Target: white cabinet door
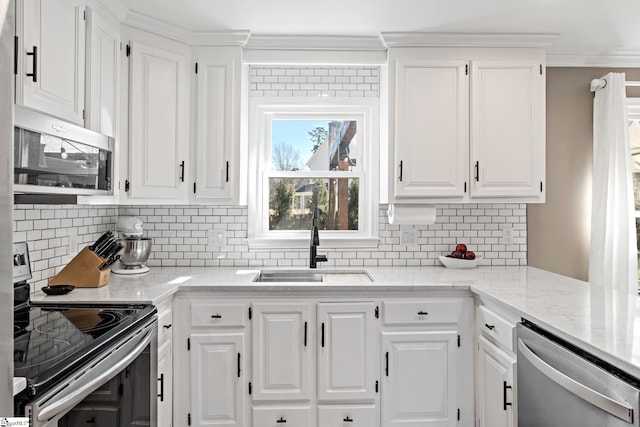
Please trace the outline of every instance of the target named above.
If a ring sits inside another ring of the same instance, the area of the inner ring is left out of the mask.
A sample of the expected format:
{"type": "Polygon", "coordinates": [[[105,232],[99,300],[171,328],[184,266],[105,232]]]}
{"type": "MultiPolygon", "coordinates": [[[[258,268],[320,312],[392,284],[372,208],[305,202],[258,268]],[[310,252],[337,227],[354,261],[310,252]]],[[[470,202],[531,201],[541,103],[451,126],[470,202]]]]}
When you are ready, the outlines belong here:
{"type": "Polygon", "coordinates": [[[158,346],[158,363],[157,367],[158,379],[158,395],[157,408],[158,426],[172,427],[173,405],[173,378],[172,371],[173,367],[172,348],[171,340],[166,340],[158,346]]]}
{"type": "Polygon", "coordinates": [[[230,204],[237,200],[239,173],[240,120],[241,82],[242,47],[209,47],[196,49],[193,56],[197,58],[197,113],[196,178],[194,187],[195,199],[215,200],[230,204]]]}
{"type": "Polygon", "coordinates": [[[18,29],[20,52],[18,60],[17,103],[83,126],[85,55],[85,41],[84,0],[24,0],[17,3],[18,14],[21,18],[18,29]]]}
{"type": "Polygon", "coordinates": [[[377,332],[374,315],[376,306],[371,302],[357,303],[318,303],[317,310],[319,340],[318,357],[318,400],[323,401],[368,400],[373,401],[375,397],[375,384],[378,379],[377,369],[374,367],[376,350],[375,339],[377,332]]]}
{"type": "Polygon", "coordinates": [[[311,374],[313,355],[313,348],[310,336],[311,306],[307,303],[286,303],[256,303],[252,305],[253,313],[252,356],[252,397],[254,401],[269,400],[307,400],[311,398],[310,392],[311,374]]]}
{"type": "Polygon", "coordinates": [[[457,392],[456,387],[457,331],[433,331],[431,332],[386,332],[382,334],[383,372],[382,391],[382,425],[386,427],[393,426],[414,427],[457,426],[457,392]]]}
{"type": "Polygon", "coordinates": [[[116,124],[118,111],[120,68],[120,33],[119,28],[113,26],[90,8],[87,8],[87,34],[86,95],[86,127],[112,137],[116,138],[116,124]]]}
{"type": "Polygon", "coordinates": [[[192,425],[199,426],[244,426],[245,400],[246,393],[245,388],[245,333],[240,332],[236,333],[191,334],[191,409],[192,425]]]}
{"type": "Polygon", "coordinates": [[[540,62],[532,61],[472,61],[471,140],[472,198],[497,197],[526,197],[537,198],[544,202],[545,146],[545,80],[540,62]]]}
{"type": "Polygon", "coordinates": [[[130,100],[129,123],[129,196],[134,198],[169,199],[177,201],[186,201],[188,194],[185,180],[187,176],[186,163],[189,157],[189,131],[188,126],[189,108],[188,101],[189,85],[186,56],[139,42],[131,42],[130,47],[130,83],[129,92],[130,100]]]}
{"type": "Polygon", "coordinates": [[[397,60],[395,70],[396,75],[395,98],[395,132],[393,144],[395,147],[392,177],[393,181],[394,199],[441,197],[445,198],[462,198],[466,191],[466,184],[468,173],[468,121],[469,109],[468,86],[468,62],[459,60],[421,61],[397,60]]]}
{"type": "Polygon", "coordinates": [[[513,427],[517,425],[517,412],[514,406],[514,401],[516,394],[514,386],[514,375],[516,360],[480,335],[478,343],[476,394],[476,408],[479,426],[486,427],[513,427]]]}

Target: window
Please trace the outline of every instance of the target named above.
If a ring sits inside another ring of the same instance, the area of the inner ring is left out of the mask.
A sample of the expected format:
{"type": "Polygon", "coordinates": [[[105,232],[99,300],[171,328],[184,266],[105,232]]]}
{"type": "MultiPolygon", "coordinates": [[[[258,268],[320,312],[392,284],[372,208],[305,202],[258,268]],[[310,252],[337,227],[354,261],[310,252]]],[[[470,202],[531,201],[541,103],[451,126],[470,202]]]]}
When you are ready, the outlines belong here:
{"type": "Polygon", "coordinates": [[[249,158],[252,171],[256,171],[255,176],[249,178],[249,243],[251,247],[308,247],[314,206],[314,188],[317,194],[317,219],[322,247],[361,247],[377,245],[378,210],[378,179],[379,160],[377,114],[377,100],[348,98],[344,100],[315,98],[273,99],[258,98],[253,100],[250,113],[249,158]]]}

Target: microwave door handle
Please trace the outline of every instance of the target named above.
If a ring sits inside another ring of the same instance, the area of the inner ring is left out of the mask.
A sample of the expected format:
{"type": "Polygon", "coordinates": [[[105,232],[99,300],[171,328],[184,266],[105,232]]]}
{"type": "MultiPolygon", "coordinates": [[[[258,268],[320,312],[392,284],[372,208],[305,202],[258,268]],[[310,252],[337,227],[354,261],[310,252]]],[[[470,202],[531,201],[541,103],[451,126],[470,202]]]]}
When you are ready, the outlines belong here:
{"type": "Polygon", "coordinates": [[[129,345],[125,345],[116,351],[121,353],[125,356],[105,371],[92,378],[91,372],[84,375],[89,375],[88,379],[81,377],[76,384],[72,384],[68,387],[63,389],[63,397],[56,398],[57,391],[52,396],[46,397],[45,400],[53,400],[51,397],[55,398],[55,403],[40,410],[37,414],[37,420],[43,422],[49,420],[57,415],[65,413],[72,408],[98,387],[115,375],[117,372],[121,371],[138,357],[151,341],[153,331],[149,330],[142,338],[130,344],[134,344],[133,348],[129,345]]]}
{"type": "Polygon", "coordinates": [[[630,424],[633,424],[633,408],[624,403],[612,399],[598,392],[571,378],[548,364],[539,357],[520,339],[518,341],[518,349],[521,355],[525,357],[534,367],[548,378],[568,391],[604,411],[630,424]]]}

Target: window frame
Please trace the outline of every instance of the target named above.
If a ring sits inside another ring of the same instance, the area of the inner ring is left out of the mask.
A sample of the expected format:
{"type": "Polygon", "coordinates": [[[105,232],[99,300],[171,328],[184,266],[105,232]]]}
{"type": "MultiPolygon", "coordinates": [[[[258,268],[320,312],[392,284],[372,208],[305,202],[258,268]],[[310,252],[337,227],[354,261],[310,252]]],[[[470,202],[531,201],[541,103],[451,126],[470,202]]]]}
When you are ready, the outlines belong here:
{"type": "Polygon", "coordinates": [[[268,198],[269,178],[283,177],[308,178],[356,178],[360,179],[358,207],[359,230],[320,230],[320,248],[368,248],[377,247],[379,239],[378,234],[380,143],[379,101],[377,98],[280,97],[276,98],[252,98],[249,107],[248,194],[248,244],[251,249],[309,248],[310,230],[268,230],[268,198]],[[290,119],[304,119],[357,120],[360,145],[357,171],[271,171],[271,124],[273,120],[290,119]]]}

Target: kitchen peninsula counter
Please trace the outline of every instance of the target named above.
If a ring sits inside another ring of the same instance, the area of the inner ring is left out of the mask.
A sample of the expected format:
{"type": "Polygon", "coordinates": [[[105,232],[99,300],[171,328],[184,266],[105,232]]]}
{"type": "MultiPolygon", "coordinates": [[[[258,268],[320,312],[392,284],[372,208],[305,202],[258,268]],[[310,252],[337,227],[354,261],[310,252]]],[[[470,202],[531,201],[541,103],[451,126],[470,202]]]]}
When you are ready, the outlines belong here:
{"type": "MultiPolygon", "coordinates": [[[[592,286],[585,282],[530,267],[479,267],[475,269],[457,270],[440,267],[379,267],[367,268],[355,267],[343,269],[352,272],[367,271],[375,281],[370,283],[346,284],[306,283],[259,283],[253,281],[259,273],[257,268],[152,267],[150,272],[139,276],[119,276],[112,274],[109,285],[98,288],[77,288],[69,294],[61,296],[48,296],[39,290],[32,295],[32,301],[39,303],[158,303],[179,291],[241,294],[249,297],[282,292],[313,296],[342,293],[357,293],[360,297],[375,298],[382,293],[416,293],[425,298],[425,292],[444,291],[471,292],[481,299],[500,305],[518,316],[531,321],[566,340],[603,359],[640,379],[640,298],[615,291],[592,286]]],[[[319,273],[332,270],[318,268],[319,273]]]]}

